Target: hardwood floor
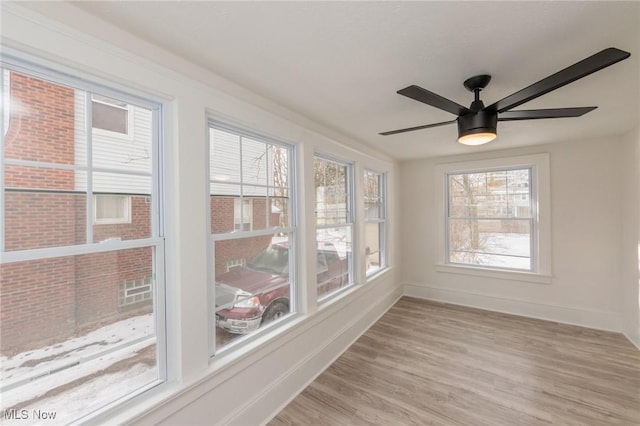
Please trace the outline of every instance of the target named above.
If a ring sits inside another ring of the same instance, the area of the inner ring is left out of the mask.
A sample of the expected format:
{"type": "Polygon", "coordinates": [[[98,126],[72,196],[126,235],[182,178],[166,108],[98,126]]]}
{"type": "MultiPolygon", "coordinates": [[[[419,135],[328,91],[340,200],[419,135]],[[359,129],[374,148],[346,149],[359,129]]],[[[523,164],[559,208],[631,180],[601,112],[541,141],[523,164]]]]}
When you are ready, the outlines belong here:
{"type": "Polygon", "coordinates": [[[395,305],[337,360],[271,421],[269,425],[506,425],[640,425],[640,352],[623,335],[539,320],[405,297],[395,305]]]}

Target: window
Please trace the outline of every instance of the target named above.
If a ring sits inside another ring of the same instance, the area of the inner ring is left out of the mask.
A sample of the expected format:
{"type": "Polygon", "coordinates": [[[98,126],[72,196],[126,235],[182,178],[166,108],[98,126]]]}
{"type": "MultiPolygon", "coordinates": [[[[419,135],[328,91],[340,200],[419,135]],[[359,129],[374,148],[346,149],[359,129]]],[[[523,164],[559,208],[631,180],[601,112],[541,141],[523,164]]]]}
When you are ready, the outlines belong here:
{"type": "Polygon", "coordinates": [[[209,131],[209,171],[211,263],[211,282],[212,306],[216,307],[212,315],[212,326],[211,354],[257,332],[265,326],[294,311],[295,267],[295,217],[292,213],[293,204],[292,169],[293,147],[278,141],[211,121],[209,131]]]}
{"type": "Polygon", "coordinates": [[[385,195],[385,174],[364,170],[364,177],[365,234],[366,275],[370,275],[386,266],[385,245],[386,204],[385,195]]]}
{"type": "Polygon", "coordinates": [[[485,270],[498,270],[547,275],[550,271],[549,246],[550,242],[549,211],[549,177],[548,155],[542,154],[527,156],[442,165],[436,168],[438,178],[442,184],[438,186],[444,191],[438,194],[437,200],[443,214],[443,229],[440,240],[444,249],[442,260],[445,265],[470,267],[485,270]]]}
{"type": "Polygon", "coordinates": [[[532,174],[531,168],[484,171],[465,173],[452,173],[447,175],[448,209],[448,263],[455,263],[532,271],[533,216],[530,189],[532,174]]]}
{"type": "Polygon", "coordinates": [[[95,220],[95,224],[115,224],[130,223],[131,211],[130,198],[129,196],[96,194],[94,196],[95,208],[94,206],[95,220]]]}
{"type": "Polygon", "coordinates": [[[120,133],[125,135],[129,134],[129,106],[124,102],[94,94],[92,97],[92,127],[95,129],[100,129],[116,133],[120,133]]]}
{"type": "Polygon", "coordinates": [[[252,223],[253,199],[245,199],[235,198],[234,201],[234,229],[237,230],[248,231],[252,229],[252,223]]]}
{"type": "Polygon", "coordinates": [[[53,67],[41,68],[20,60],[3,57],[2,67],[3,83],[11,105],[20,105],[7,116],[9,133],[0,135],[0,264],[0,310],[3,316],[0,334],[2,393],[0,413],[14,413],[18,410],[44,410],[56,423],[69,424],[163,382],[166,378],[163,305],[164,283],[164,243],[161,224],[154,219],[162,209],[159,194],[161,186],[159,152],[160,107],[158,103],[53,71],[53,67]],[[108,138],[95,138],[90,125],[93,92],[104,92],[128,105],[145,119],[135,140],[121,147],[108,138]],[[123,222],[119,227],[95,226],[102,220],[123,222]],[[146,160],[137,160],[141,151],[146,154],[146,160]]]}
{"type": "Polygon", "coordinates": [[[353,283],[352,272],[353,267],[352,252],[353,230],[352,193],[352,166],[317,155],[314,159],[314,174],[315,192],[316,234],[318,257],[318,264],[321,265],[322,258],[326,259],[326,267],[318,268],[317,287],[317,296],[320,301],[341,289],[353,283]]]}

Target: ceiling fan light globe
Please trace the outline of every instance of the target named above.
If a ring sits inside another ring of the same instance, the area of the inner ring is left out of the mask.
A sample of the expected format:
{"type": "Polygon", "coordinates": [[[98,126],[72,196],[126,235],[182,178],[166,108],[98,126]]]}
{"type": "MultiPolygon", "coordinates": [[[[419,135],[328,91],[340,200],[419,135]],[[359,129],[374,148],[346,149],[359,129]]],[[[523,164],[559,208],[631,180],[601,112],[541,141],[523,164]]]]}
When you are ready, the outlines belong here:
{"type": "Polygon", "coordinates": [[[474,146],[481,145],[490,142],[496,138],[496,133],[481,132],[483,133],[474,133],[465,135],[458,138],[458,142],[465,145],[474,146]]]}

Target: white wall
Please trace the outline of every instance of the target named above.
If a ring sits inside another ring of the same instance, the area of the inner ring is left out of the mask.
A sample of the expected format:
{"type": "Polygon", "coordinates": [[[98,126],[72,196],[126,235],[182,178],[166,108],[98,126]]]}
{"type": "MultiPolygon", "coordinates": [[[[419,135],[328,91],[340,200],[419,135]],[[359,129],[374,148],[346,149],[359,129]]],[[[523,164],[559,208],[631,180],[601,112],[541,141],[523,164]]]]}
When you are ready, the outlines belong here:
{"type": "Polygon", "coordinates": [[[473,155],[413,161],[401,163],[400,183],[401,187],[400,201],[402,206],[400,240],[403,251],[401,279],[405,284],[407,294],[489,309],[616,331],[622,331],[622,230],[621,219],[624,152],[622,140],[613,138],[608,140],[588,140],[553,144],[473,155]],[[551,284],[533,283],[439,272],[434,267],[438,257],[437,230],[436,213],[434,209],[434,165],[439,163],[535,153],[549,153],[551,172],[552,277],[551,284]]]}
{"type": "Polygon", "coordinates": [[[640,349],[640,255],[639,251],[640,243],[640,127],[625,135],[623,139],[624,156],[623,171],[623,180],[622,231],[623,265],[622,273],[623,285],[622,293],[623,333],[640,349]]]}
{"type": "MultiPolygon", "coordinates": [[[[356,173],[361,173],[364,167],[388,172],[390,188],[390,264],[395,265],[395,223],[393,218],[397,211],[397,165],[389,158],[203,69],[195,66],[168,52],[144,42],[65,3],[33,3],[25,5],[2,2],[2,52],[22,52],[52,61],[54,67],[93,80],[95,76],[156,97],[164,104],[164,134],[166,166],[166,229],[168,348],[170,381],[93,420],[99,424],[131,423],[150,424],[258,424],[266,421],[345,349],[398,299],[401,293],[394,266],[364,285],[364,258],[358,261],[357,285],[332,302],[318,307],[309,294],[306,312],[270,334],[264,335],[235,352],[210,358],[207,295],[207,217],[209,209],[206,193],[206,128],[208,115],[297,145],[301,164],[300,193],[313,194],[313,153],[320,152],[355,162],[356,173]]],[[[301,197],[301,244],[307,248],[306,262],[301,265],[301,282],[315,282],[315,259],[315,241],[313,199],[301,197]]]]}

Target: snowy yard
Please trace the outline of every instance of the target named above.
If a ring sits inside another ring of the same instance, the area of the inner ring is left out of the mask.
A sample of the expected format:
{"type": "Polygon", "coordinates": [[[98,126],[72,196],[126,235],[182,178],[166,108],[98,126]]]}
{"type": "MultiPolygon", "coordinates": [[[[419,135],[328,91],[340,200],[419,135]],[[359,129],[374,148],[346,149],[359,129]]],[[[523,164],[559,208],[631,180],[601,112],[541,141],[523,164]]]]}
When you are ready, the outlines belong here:
{"type": "Polygon", "coordinates": [[[530,239],[528,234],[506,233],[500,233],[480,232],[480,240],[483,244],[483,248],[470,255],[469,254],[456,256],[456,253],[452,253],[451,258],[452,262],[468,263],[493,267],[528,270],[530,267],[530,239]]]}
{"type": "Polygon", "coordinates": [[[59,343],[33,350],[22,352],[10,357],[0,356],[0,379],[1,383],[0,404],[0,424],[15,425],[44,424],[42,415],[47,414],[46,424],[66,424],[82,415],[100,408],[116,399],[157,380],[154,328],[152,313],[130,318],[108,325],[82,336],[75,337],[59,343]],[[122,394],[113,391],[118,389],[122,394]]]}

